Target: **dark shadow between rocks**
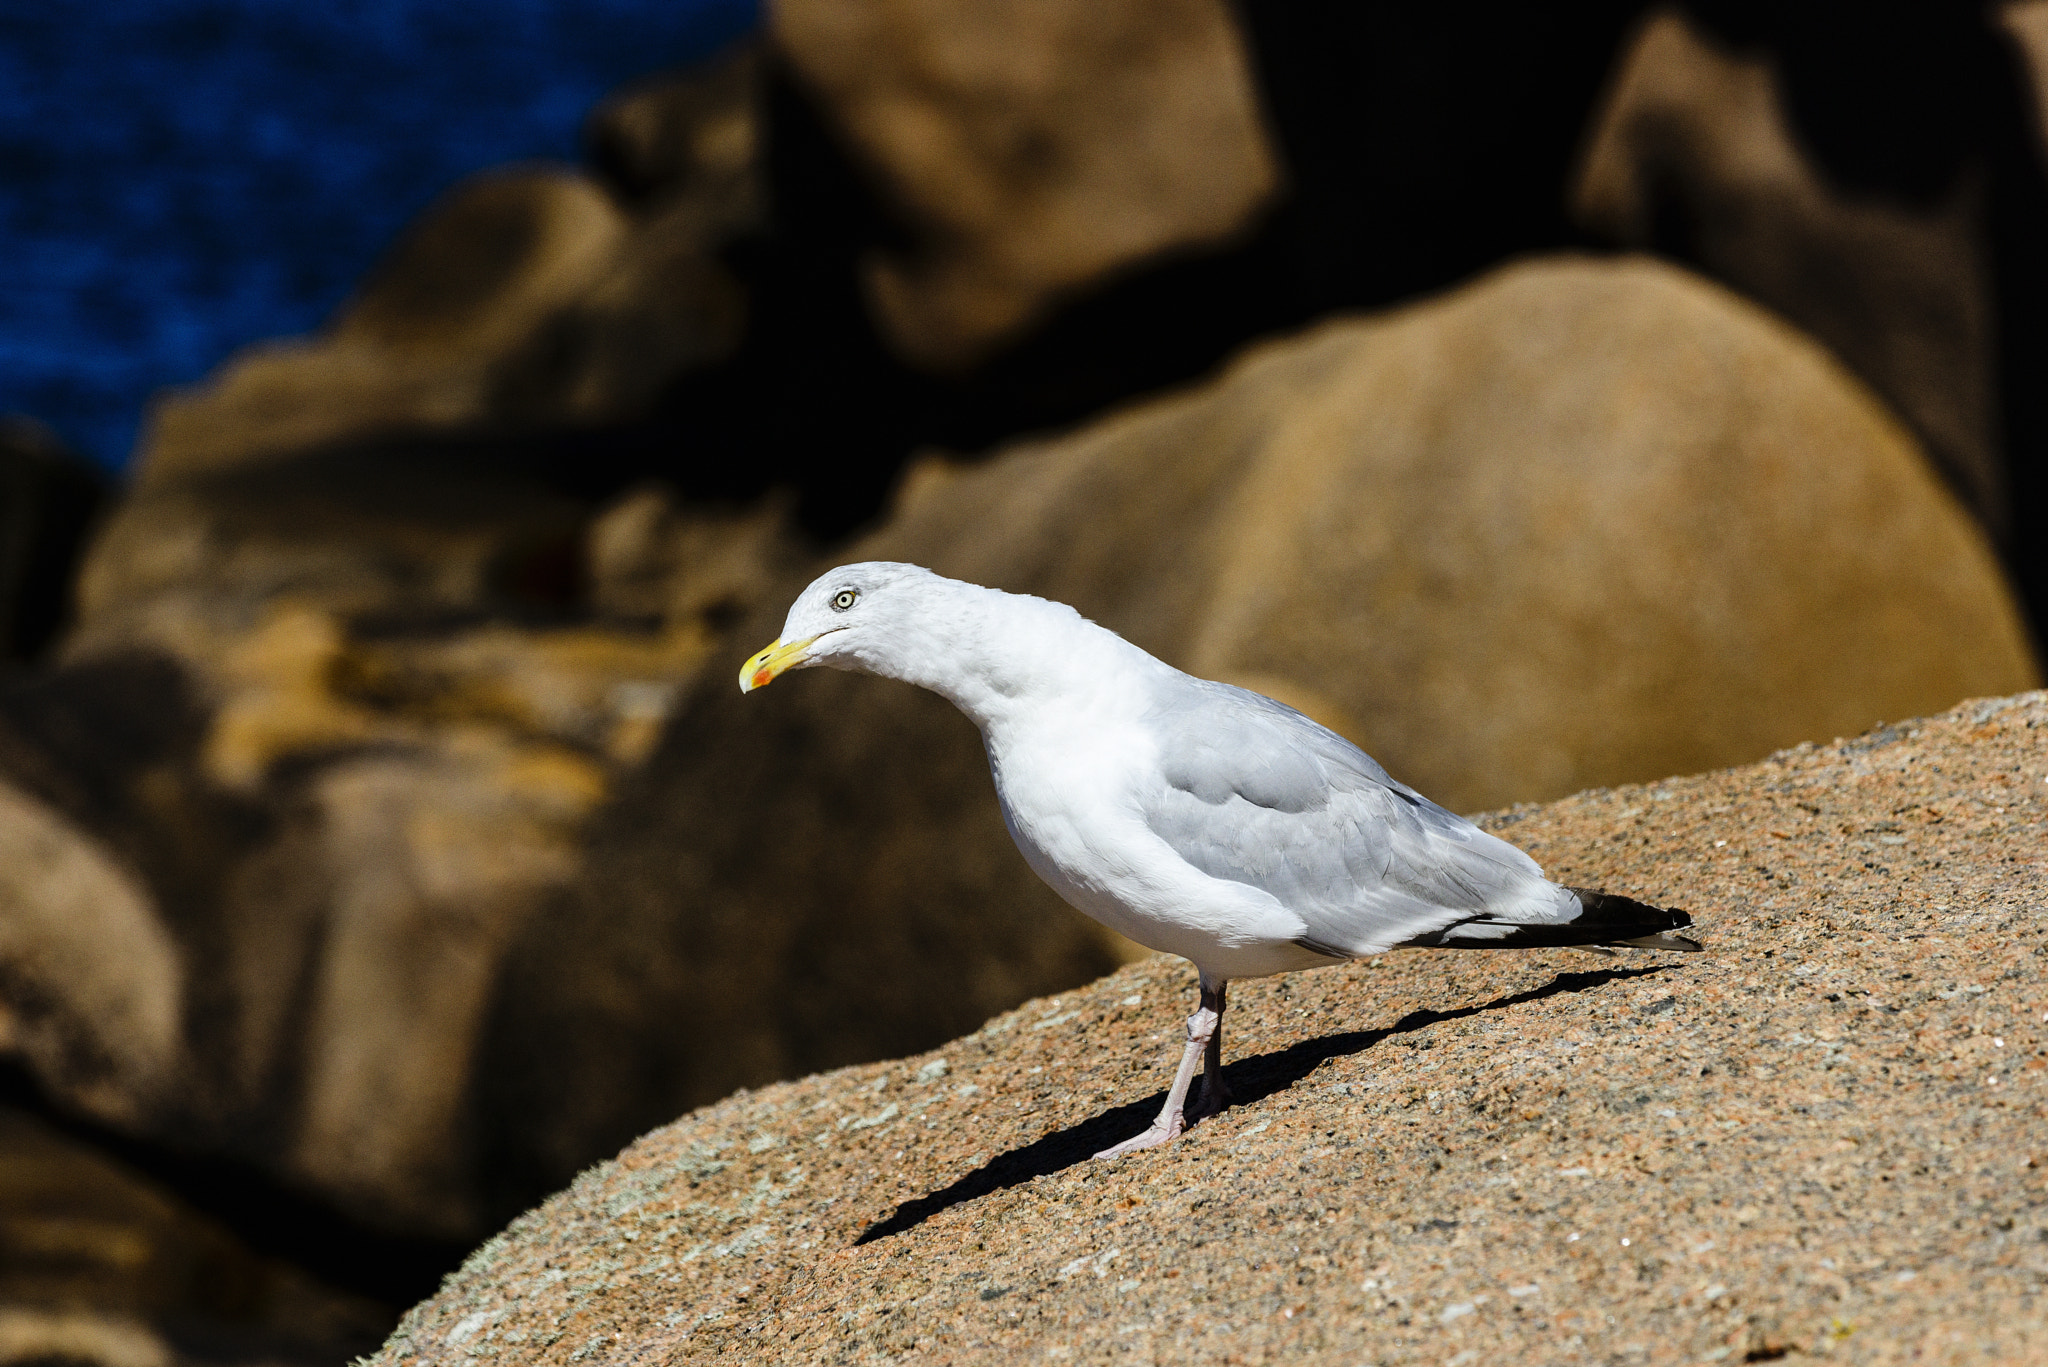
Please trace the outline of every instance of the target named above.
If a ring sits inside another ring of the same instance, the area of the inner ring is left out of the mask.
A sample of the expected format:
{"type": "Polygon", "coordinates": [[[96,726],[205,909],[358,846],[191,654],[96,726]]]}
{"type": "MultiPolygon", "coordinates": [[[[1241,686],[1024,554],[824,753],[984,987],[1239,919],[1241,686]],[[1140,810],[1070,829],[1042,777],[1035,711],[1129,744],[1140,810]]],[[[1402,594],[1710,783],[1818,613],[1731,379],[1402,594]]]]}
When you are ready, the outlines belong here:
{"type": "MultiPolygon", "coordinates": [[[[886,1218],[868,1227],[854,1242],[857,1246],[909,1231],[945,1209],[1064,1170],[1146,1127],[1165,1101],[1164,1089],[1142,1099],[1111,1109],[998,1156],[944,1188],[901,1204],[886,1218]]],[[[1433,1025],[1663,972],[1679,965],[1664,964],[1578,973],[1561,973],[1543,986],[1477,1005],[1444,1012],[1417,1010],[1384,1029],[1351,1031],[1324,1036],[1226,1065],[1224,1072],[1234,1108],[1246,1106],[1289,1088],[1329,1060],[1361,1053],[1388,1039],[1433,1025]]]]}

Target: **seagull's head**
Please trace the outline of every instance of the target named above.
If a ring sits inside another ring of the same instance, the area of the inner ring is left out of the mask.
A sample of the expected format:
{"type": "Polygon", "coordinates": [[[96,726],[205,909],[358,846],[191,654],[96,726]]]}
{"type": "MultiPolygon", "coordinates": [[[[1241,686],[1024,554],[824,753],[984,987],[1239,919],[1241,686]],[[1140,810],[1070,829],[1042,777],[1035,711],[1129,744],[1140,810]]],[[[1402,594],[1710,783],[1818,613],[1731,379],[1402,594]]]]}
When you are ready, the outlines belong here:
{"type": "Polygon", "coordinates": [[[780,638],[748,659],[739,674],[742,693],[766,686],[785,671],[819,665],[900,677],[906,652],[922,644],[943,611],[934,612],[949,588],[966,588],[916,565],[890,562],[865,562],[834,568],[811,583],[790,607],[780,638]]]}

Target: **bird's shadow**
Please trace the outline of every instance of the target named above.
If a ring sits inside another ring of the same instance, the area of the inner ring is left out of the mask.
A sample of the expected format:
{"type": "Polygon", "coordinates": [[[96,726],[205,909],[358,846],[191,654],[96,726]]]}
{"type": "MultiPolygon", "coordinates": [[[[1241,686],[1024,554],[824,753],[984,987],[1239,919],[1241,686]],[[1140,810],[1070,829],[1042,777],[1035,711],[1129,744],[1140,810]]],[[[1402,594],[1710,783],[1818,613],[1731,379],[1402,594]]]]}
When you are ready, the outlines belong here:
{"type": "MultiPolygon", "coordinates": [[[[1148,1125],[1165,1101],[1165,1091],[1121,1105],[997,1156],[943,1188],[900,1204],[889,1216],[869,1226],[854,1242],[862,1245],[911,1230],[945,1209],[1070,1168],[1148,1125]]],[[[1234,1107],[1247,1105],[1284,1090],[1330,1059],[1361,1053],[1385,1040],[1433,1025],[1665,971],[1677,965],[1663,965],[1560,974],[1542,986],[1477,1005],[1446,1011],[1415,1010],[1387,1028],[1331,1034],[1229,1064],[1223,1069],[1234,1107]]]]}

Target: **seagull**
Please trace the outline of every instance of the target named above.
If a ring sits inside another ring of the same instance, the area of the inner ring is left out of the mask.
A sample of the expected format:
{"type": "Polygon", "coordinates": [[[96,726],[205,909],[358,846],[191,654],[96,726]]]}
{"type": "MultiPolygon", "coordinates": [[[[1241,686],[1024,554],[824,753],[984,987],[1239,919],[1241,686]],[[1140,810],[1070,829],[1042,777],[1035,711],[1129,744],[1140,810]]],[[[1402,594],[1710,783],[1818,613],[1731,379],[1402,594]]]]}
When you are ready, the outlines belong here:
{"type": "Polygon", "coordinates": [[[1230,980],[1269,976],[1412,947],[1700,950],[1699,943],[1672,932],[1692,925],[1687,913],[1548,881],[1531,856],[1404,786],[1354,744],[1297,711],[1252,691],[1182,673],[1061,603],[951,580],[914,564],[869,561],[835,568],[808,585],[789,610],[780,638],[747,660],[738,679],[744,694],[791,670],[821,665],[901,680],[945,696],[980,729],[1007,829],[1030,868],[1075,908],[1139,944],[1188,959],[1199,972],[1200,1006],[1186,1021],[1186,1044],[1163,1108],[1147,1130],[1095,1156],[1108,1159],[1166,1143],[1228,1103],[1221,1075],[1221,1024],[1230,980]],[[1199,1062],[1204,1083],[1192,1109],[1186,1099],[1199,1062]]]}

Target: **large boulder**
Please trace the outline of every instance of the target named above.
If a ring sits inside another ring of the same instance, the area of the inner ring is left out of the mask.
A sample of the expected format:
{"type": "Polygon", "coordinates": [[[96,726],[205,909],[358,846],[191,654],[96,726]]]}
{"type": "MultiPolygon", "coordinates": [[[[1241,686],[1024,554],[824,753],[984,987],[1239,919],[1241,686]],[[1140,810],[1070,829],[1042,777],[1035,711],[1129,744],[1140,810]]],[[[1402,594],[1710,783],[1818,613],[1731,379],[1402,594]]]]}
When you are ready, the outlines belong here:
{"type": "Polygon", "coordinates": [[[1692,908],[1706,953],[1604,961],[1562,951],[1419,951],[1234,986],[1224,1030],[1231,1107],[1164,1148],[1100,1163],[1087,1155],[1140,1129],[1157,1110],[1195,986],[1186,964],[1162,956],[1001,1016],[930,1051],[737,1094],[656,1130],[514,1223],[402,1322],[374,1367],[481,1358],[500,1364],[946,1361],[1401,1363],[1858,1361],[2004,1364],[2037,1359],[2048,1322],[2038,1290],[2048,1211],[2038,1159],[2048,1088],[2048,960],[2039,937],[2048,875],[2048,693],[1986,702],[1725,772],[1591,793],[1487,821],[1566,879],[1692,908]]]}
{"type": "Polygon", "coordinates": [[[1062,598],[1197,674],[1273,674],[1331,698],[1390,767],[1456,808],[1472,809],[1668,772],[1693,772],[1977,694],[2021,688],[2037,677],[2020,621],[1986,543],[1894,417],[1823,351],[1761,310],[1691,275],[1645,259],[1604,262],[1564,258],[1511,267],[1440,300],[1379,318],[1342,319],[1252,351],[1214,384],[1111,417],[1065,439],[1022,447],[980,469],[913,477],[895,522],[850,555],[917,560],[961,577],[1062,598]]]}
{"type": "Polygon", "coordinates": [[[511,167],[483,173],[450,190],[406,233],[328,326],[314,337],[263,343],[240,354],[202,385],[158,400],[137,461],[140,478],[148,483],[306,451],[421,434],[495,434],[624,423],[646,417],[678,378],[732,353],[748,318],[745,291],[718,254],[762,216],[755,130],[756,57],[743,47],[712,63],[624,93],[594,115],[590,141],[605,180],[571,167],[511,167]]]}
{"type": "Polygon", "coordinates": [[[1158,0],[1112,7],[1068,0],[965,7],[932,0],[847,4],[829,0],[781,0],[771,9],[774,40],[906,226],[907,243],[874,250],[864,262],[869,297],[885,336],[911,361],[934,370],[960,370],[982,359],[1078,292],[1161,256],[1215,247],[1250,227],[1280,189],[1280,170],[1263,128],[1250,62],[1228,6],[1217,0],[1158,0]]]}
{"type": "Polygon", "coordinates": [[[1784,75],[1768,52],[1730,48],[1678,10],[1654,13],[1622,55],[1611,94],[1596,115],[1571,197],[1577,218],[1606,236],[1638,249],[1659,249],[1691,263],[1790,318],[1824,342],[1901,412],[1980,519],[2001,530],[2009,519],[2008,494],[1996,429],[1996,340],[1981,184],[1960,175],[1917,202],[1901,196],[1846,193],[1802,141],[1787,102],[1784,75]]]}
{"type": "Polygon", "coordinates": [[[2048,110],[2038,95],[2048,82],[2048,25],[2037,3],[1989,8],[1911,2],[1877,12],[1813,2],[1760,6],[1728,0],[1691,0],[1651,11],[1631,39],[1584,134],[1585,154],[1568,190],[1575,220],[1606,240],[1675,258],[1771,307],[1825,343],[1902,415],[2003,553],[2039,640],[2048,638],[2048,386],[2048,271],[2037,245],[2048,236],[2048,110]]]}
{"type": "MultiPolygon", "coordinates": [[[[837,558],[914,560],[951,575],[1066,601],[1176,665],[1267,689],[1346,729],[1406,781],[1461,810],[1721,765],[2038,680],[2014,606],[1983,538],[1896,421],[1820,347],[1722,289],[1654,261],[1565,259],[1509,268],[1451,296],[1383,317],[1347,318],[1256,348],[1212,382],[966,467],[934,462],[912,476],[890,521],[837,558]]],[[[1075,920],[1010,848],[973,728],[937,697],[864,677],[808,673],[742,699],[729,678],[748,648],[775,636],[784,605],[819,564],[789,574],[676,713],[661,749],[593,828],[589,871],[524,929],[501,991],[483,1101],[503,1172],[557,1173],[676,1102],[902,1049],[1042,972],[1075,920]]]]}
{"type": "Polygon", "coordinates": [[[910,475],[892,521],[844,556],[916,560],[953,575],[1062,599],[1198,674],[1271,676],[1327,698],[1393,768],[1462,810],[1721,764],[1806,737],[1842,734],[1964,696],[2023,687],[2038,675],[1988,546],[1895,418],[1823,350],[1761,310],[1689,274],[1652,261],[1555,258],[1506,269],[1443,299],[1385,316],[1343,319],[1254,349],[1214,382],[971,466],[935,460],[910,475]]]}

